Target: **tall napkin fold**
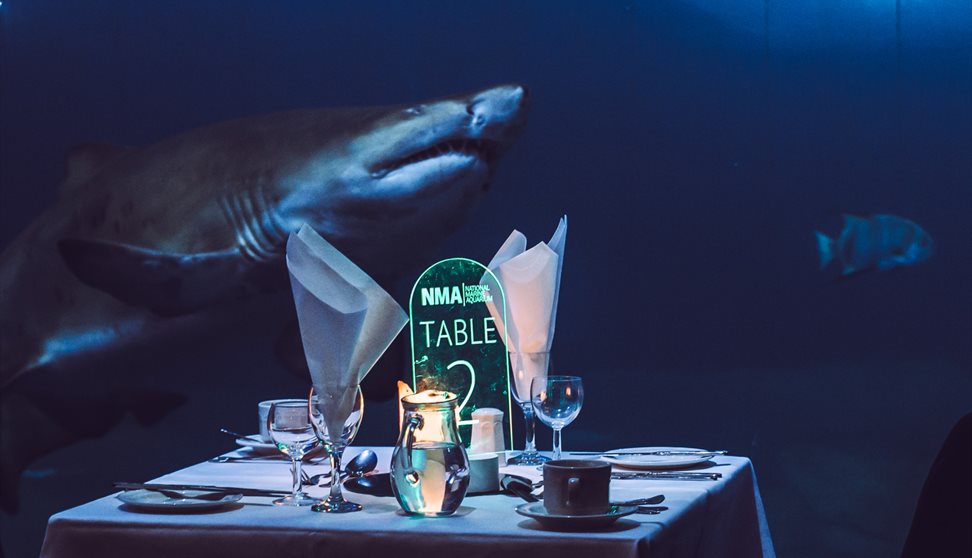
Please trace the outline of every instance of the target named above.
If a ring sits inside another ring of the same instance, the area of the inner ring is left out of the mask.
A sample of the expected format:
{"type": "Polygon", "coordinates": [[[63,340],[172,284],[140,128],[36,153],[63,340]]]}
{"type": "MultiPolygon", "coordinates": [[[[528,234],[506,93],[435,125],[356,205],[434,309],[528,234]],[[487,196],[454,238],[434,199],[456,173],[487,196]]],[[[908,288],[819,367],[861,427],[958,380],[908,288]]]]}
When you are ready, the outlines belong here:
{"type": "MultiPolygon", "coordinates": [[[[521,232],[514,230],[488,265],[502,287],[506,297],[507,309],[507,320],[504,324],[502,313],[491,303],[486,303],[501,336],[506,335],[509,351],[519,353],[549,352],[554,335],[567,228],[567,217],[563,216],[548,244],[541,242],[527,250],[527,239],[521,232]]],[[[534,375],[528,370],[529,378],[534,375]]],[[[487,276],[482,281],[487,283],[487,276]]]]}
{"type": "Polygon", "coordinates": [[[398,303],[371,278],[338,250],[305,224],[288,238],[286,257],[305,354],[322,415],[329,432],[342,432],[345,420],[352,412],[360,383],[407,322],[407,316],[398,303]]]}

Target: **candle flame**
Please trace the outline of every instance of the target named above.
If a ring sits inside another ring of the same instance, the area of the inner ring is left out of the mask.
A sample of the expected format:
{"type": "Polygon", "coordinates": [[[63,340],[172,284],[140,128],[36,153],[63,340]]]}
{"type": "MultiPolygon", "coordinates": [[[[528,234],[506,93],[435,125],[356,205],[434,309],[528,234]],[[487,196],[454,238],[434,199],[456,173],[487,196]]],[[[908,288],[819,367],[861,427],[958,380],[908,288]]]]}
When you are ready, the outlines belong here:
{"type": "Polygon", "coordinates": [[[412,395],[414,392],[410,386],[406,382],[400,381],[397,381],[398,401],[399,430],[401,432],[404,414],[403,410],[402,399],[407,396],[412,395]]]}

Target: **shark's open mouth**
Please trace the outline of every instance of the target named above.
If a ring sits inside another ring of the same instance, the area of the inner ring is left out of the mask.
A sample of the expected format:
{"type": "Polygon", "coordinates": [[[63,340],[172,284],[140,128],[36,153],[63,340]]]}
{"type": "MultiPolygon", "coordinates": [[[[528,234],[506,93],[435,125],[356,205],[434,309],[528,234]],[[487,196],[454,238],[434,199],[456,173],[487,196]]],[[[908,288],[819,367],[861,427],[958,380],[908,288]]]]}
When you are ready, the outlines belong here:
{"type": "Polygon", "coordinates": [[[372,177],[381,178],[396,170],[427,160],[445,156],[458,155],[477,158],[488,164],[493,160],[496,152],[496,143],[488,140],[476,139],[458,139],[438,143],[430,147],[380,165],[372,169],[372,177]]]}

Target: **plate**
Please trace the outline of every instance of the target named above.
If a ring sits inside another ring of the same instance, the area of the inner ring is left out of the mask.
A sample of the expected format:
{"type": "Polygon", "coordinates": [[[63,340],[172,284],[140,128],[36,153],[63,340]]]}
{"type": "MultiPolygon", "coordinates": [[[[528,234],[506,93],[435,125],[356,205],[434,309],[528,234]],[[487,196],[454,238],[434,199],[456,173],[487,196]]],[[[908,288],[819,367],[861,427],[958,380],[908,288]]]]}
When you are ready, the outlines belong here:
{"type": "MultiPolygon", "coordinates": [[[[279,450],[277,450],[276,445],[271,442],[259,442],[251,439],[237,438],[235,441],[238,446],[248,448],[257,453],[266,454],[279,453],[279,450]]],[[[259,437],[255,433],[254,437],[259,437]]]]}
{"type": "MultiPolygon", "coordinates": [[[[141,489],[126,491],[115,496],[127,505],[140,510],[155,511],[194,511],[218,508],[242,499],[242,494],[226,494],[221,500],[204,500],[171,498],[157,491],[141,489]]],[[[195,490],[180,490],[179,492],[188,496],[196,496],[206,494],[211,494],[211,492],[195,490]]]]}
{"type": "MultiPolygon", "coordinates": [[[[647,470],[654,469],[671,469],[688,467],[709,461],[713,456],[675,455],[671,456],[651,455],[634,455],[630,456],[604,456],[600,458],[624,468],[647,470]]],[[[618,452],[680,451],[706,451],[698,448],[676,447],[634,447],[632,448],[623,448],[611,450],[605,453],[618,452]]]]}
{"type": "Polygon", "coordinates": [[[542,502],[533,502],[518,505],[515,509],[518,514],[534,519],[546,528],[565,531],[581,531],[602,529],[608,527],[621,517],[631,514],[638,510],[637,506],[622,506],[612,505],[607,513],[591,515],[556,515],[547,513],[542,502]]]}
{"type": "MultiPolygon", "coordinates": [[[[275,444],[271,442],[261,442],[246,438],[237,438],[235,441],[237,445],[249,449],[255,453],[263,455],[271,455],[278,454],[285,457],[277,448],[275,444]]],[[[323,445],[318,445],[310,450],[306,455],[311,456],[318,454],[323,450],[323,445]]],[[[259,434],[253,434],[251,438],[259,437],[259,434]]]]}

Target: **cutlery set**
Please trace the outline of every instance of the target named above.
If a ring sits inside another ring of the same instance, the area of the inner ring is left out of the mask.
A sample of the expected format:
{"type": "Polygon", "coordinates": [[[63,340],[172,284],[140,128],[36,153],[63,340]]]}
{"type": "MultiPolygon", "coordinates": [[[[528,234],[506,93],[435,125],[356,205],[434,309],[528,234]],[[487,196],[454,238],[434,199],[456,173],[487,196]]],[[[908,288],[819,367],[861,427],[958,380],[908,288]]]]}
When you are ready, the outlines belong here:
{"type": "Polygon", "coordinates": [[[614,472],[610,475],[612,480],[676,480],[697,481],[718,480],[722,478],[722,474],[718,473],[683,471],[642,471],[640,472],[614,472]]]}
{"type": "Polygon", "coordinates": [[[693,450],[656,450],[652,451],[627,451],[605,452],[566,452],[573,456],[588,456],[611,457],[640,456],[659,456],[663,457],[680,456],[705,457],[714,457],[727,454],[727,450],[715,450],[711,451],[693,450]]]}
{"type": "Polygon", "coordinates": [[[186,490],[225,494],[240,494],[244,496],[278,497],[285,496],[290,492],[251,488],[207,485],[179,484],[153,483],[116,482],[112,485],[119,490],[147,490],[159,492],[168,495],[167,492],[180,494],[180,496],[168,496],[171,497],[197,499],[208,499],[204,496],[188,496],[179,492],[186,490]]]}
{"type": "MultiPolygon", "coordinates": [[[[145,490],[156,491],[171,499],[218,501],[231,493],[244,496],[275,497],[286,496],[289,492],[254,488],[183,484],[115,482],[113,487],[124,490],[145,490]],[[203,494],[188,494],[182,491],[199,491],[203,494]]],[[[668,480],[691,481],[714,481],[722,478],[722,473],[671,470],[673,471],[611,472],[611,480],[668,480]]],[[[725,450],[705,451],[656,450],[652,451],[580,452],[569,452],[575,456],[620,457],[629,456],[698,456],[713,457],[726,454],[725,450]]],[[[542,495],[534,495],[533,490],[541,486],[543,482],[533,483],[524,478],[506,474],[501,482],[503,491],[519,497],[528,502],[538,502],[542,495]]],[[[638,506],[637,513],[656,515],[669,508],[656,505],[665,500],[664,494],[651,497],[611,503],[620,506],[638,506]]],[[[349,476],[361,476],[373,470],[377,464],[377,455],[366,449],[349,463],[349,476]]],[[[278,456],[224,456],[209,459],[211,463],[262,462],[282,462],[278,456]]],[[[332,476],[329,472],[322,475],[315,475],[312,480],[305,474],[303,484],[318,484],[325,477],[332,476]]],[[[240,438],[246,437],[223,429],[222,433],[240,438]]]]}

